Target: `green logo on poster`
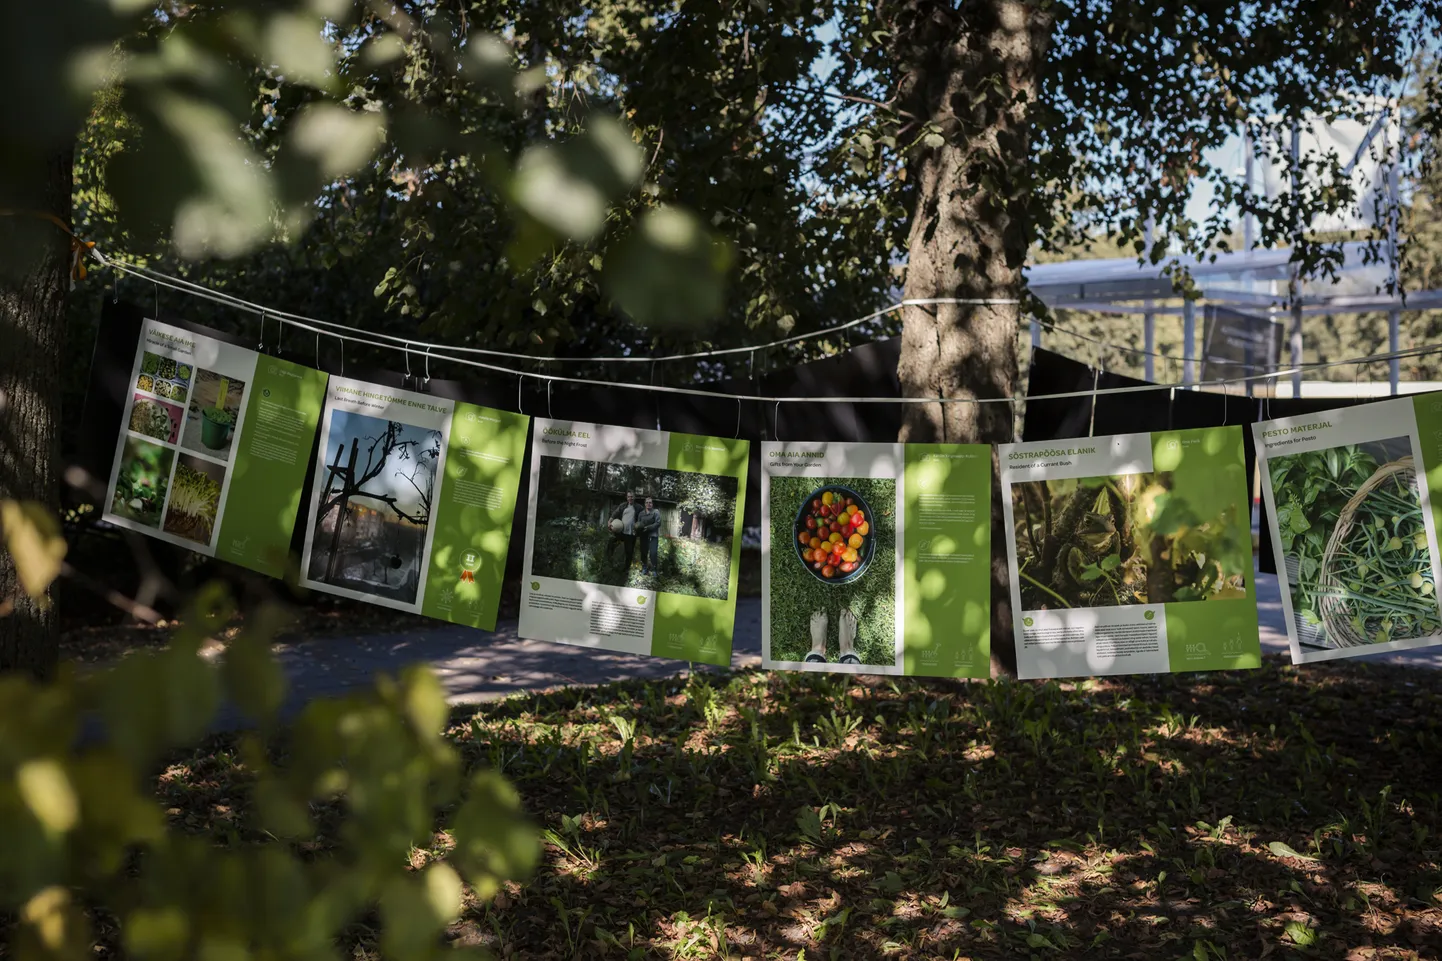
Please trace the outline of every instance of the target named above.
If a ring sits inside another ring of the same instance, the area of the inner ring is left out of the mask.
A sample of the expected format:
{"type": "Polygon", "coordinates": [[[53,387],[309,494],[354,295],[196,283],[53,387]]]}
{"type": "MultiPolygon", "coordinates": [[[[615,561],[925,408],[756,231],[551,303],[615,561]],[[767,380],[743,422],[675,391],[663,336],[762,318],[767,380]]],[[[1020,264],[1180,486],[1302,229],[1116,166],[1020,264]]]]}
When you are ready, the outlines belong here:
{"type": "Polygon", "coordinates": [[[474,582],[474,573],[480,565],[481,558],[478,552],[472,550],[468,550],[462,555],[461,576],[461,582],[474,582]]]}
{"type": "Polygon", "coordinates": [[[1146,610],[1143,615],[1146,620],[1153,620],[1155,616],[1155,612],[1151,610],[1146,610]]]}
{"type": "Polygon", "coordinates": [[[541,586],[538,581],[531,581],[531,589],[534,591],[539,591],[541,586]]]}
{"type": "Polygon", "coordinates": [[[644,605],[646,602],[646,598],[643,594],[637,597],[636,602],[640,605],[644,605]]]}
{"type": "Polygon", "coordinates": [[[1024,617],[1023,622],[1026,627],[1030,627],[1034,626],[1034,621],[1032,617],[1024,617]]]}

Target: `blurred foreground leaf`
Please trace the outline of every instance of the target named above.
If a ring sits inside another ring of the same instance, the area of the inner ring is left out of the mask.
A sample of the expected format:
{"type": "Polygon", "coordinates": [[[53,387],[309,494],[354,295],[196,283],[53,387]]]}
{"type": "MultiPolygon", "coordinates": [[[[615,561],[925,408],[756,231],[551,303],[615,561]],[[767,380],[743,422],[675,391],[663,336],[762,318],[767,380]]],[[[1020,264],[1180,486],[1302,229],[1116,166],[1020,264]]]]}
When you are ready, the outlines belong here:
{"type": "Polygon", "coordinates": [[[33,598],[40,598],[61,571],[67,548],[58,520],[44,505],[32,501],[0,500],[0,528],[3,532],[5,547],[13,559],[22,588],[33,598]]]}
{"type": "Polygon", "coordinates": [[[267,629],[276,620],[264,611],[222,669],[200,654],[206,628],[226,621],[232,605],[222,590],[199,592],[180,637],[162,652],[129,656],[114,669],[42,684],[25,676],[0,677],[0,911],[20,920],[9,944],[18,958],[78,961],[94,952],[86,913],[98,909],[118,920],[120,943],[136,961],[180,961],[186,957],[308,959],[331,957],[344,931],[362,920],[377,931],[387,957],[412,961],[434,958],[444,927],[458,916],[465,897],[464,876],[483,897],[532,870],[540,853],[535,829],[521,814],[517,794],[498,774],[484,772],[461,791],[459,752],[441,733],[448,713],[442,686],[424,667],[379,679],[371,692],[309,703],[296,726],[270,741],[258,734],[242,735],[238,752],[215,747],[171,758],[159,767],[162,782],[208,764],[206,776],[228,780],[226,805],[162,809],[154,793],[157,759],[206,735],[223,693],[263,718],[273,718],[283,700],[283,675],[274,661],[267,629]],[[414,852],[434,850],[441,831],[453,838],[455,866],[432,854],[423,870],[412,869],[414,852]],[[228,827],[224,843],[196,835],[198,824],[220,817],[228,827]]]}
{"type": "Polygon", "coordinates": [[[713,236],[694,215],[675,207],[664,206],[649,211],[634,230],[608,255],[606,266],[607,293],[638,323],[650,327],[702,326],[717,318],[723,310],[726,273],[732,260],[729,245],[713,236]]]}

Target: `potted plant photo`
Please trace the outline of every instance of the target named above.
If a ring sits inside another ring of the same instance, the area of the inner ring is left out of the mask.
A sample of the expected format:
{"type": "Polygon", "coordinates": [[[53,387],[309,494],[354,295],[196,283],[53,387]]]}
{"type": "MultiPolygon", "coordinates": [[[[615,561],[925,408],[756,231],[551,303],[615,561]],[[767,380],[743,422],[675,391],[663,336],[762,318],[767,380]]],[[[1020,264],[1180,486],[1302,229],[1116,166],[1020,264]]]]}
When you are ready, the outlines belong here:
{"type": "Polygon", "coordinates": [[[220,407],[208,407],[201,410],[202,422],[201,440],[205,447],[215,450],[221,449],[228,443],[235,419],[235,414],[230,410],[220,407]]]}
{"type": "Polygon", "coordinates": [[[220,377],[215,404],[202,409],[202,428],[201,439],[204,446],[213,450],[222,449],[228,444],[235,421],[235,413],[225,407],[229,386],[228,378],[220,377]]]}

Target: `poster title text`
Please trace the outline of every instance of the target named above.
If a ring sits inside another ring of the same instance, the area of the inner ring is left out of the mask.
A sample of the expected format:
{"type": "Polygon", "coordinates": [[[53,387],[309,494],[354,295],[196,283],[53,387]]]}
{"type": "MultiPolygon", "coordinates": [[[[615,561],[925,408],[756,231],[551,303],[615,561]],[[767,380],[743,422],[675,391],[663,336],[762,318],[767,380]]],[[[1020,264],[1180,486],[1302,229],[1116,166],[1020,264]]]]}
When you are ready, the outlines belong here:
{"type": "Polygon", "coordinates": [[[393,405],[398,405],[443,414],[449,412],[450,408],[407,398],[397,397],[392,395],[342,386],[337,386],[333,389],[339,394],[379,401],[393,405]]]}

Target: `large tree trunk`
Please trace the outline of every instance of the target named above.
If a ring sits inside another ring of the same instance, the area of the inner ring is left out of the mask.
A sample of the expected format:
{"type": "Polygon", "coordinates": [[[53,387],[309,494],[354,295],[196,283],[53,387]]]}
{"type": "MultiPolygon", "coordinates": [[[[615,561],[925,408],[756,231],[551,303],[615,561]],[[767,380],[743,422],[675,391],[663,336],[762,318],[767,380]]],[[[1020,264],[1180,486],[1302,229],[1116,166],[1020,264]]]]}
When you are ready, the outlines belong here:
{"type": "MultiPolygon", "coordinates": [[[[958,9],[936,0],[908,0],[895,6],[894,61],[900,70],[899,105],[918,121],[929,121],[943,142],[923,149],[909,162],[907,173],[916,195],[909,240],[905,292],[906,299],[1019,300],[1028,235],[1024,213],[1028,180],[1027,106],[1035,102],[1051,19],[1039,0],[969,0],[958,9]]],[[[905,309],[899,376],[906,396],[997,399],[1000,403],[909,405],[900,438],[904,442],[1005,442],[1013,440],[1012,398],[1018,375],[1017,351],[1018,305],[913,305],[905,309]]],[[[992,510],[992,644],[994,670],[1015,670],[1002,508],[994,464],[992,510]]]]}
{"type": "MultiPolygon", "coordinates": [[[[60,357],[64,340],[64,314],[69,281],[69,239],[59,227],[38,217],[24,215],[0,216],[0,499],[38,500],[55,513],[59,508],[60,357]]],[[[14,609],[0,620],[0,670],[26,670],[43,677],[53,672],[58,659],[58,624],[53,604],[27,597],[19,583],[11,556],[0,550],[0,605],[12,600],[14,609]]],[[[68,146],[35,159],[23,176],[9,177],[0,186],[0,206],[8,210],[51,213],[68,223],[70,219],[73,152],[68,146]]]]}

